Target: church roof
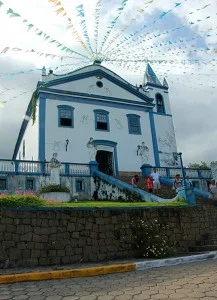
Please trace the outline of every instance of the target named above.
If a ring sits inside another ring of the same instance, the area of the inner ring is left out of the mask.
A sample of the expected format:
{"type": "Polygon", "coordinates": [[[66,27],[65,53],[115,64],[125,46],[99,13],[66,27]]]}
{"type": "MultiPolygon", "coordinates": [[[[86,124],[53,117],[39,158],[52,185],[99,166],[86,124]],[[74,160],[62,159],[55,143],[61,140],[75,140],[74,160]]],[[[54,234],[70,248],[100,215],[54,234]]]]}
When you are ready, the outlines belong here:
{"type": "Polygon", "coordinates": [[[168,87],[168,84],[166,79],[164,78],[163,82],[163,86],[168,87]]]}
{"type": "Polygon", "coordinates": [[[144,77],[144,85],[148,84],[151,83],[149,84],[153,84],[157,85],[162,86],[161,82],[160,82],[152,68],[148,62],[146,69],[146,71],[144,77]]]}

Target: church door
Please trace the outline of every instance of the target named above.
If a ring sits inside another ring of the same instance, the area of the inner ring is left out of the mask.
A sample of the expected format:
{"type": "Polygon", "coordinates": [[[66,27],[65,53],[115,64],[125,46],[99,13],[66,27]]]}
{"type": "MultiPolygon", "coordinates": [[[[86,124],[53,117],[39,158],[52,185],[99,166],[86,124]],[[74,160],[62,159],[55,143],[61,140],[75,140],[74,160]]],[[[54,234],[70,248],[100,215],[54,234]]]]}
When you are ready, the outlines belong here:
{"type": "Polygon", "coordinates": [[[100,150],[98,150],[96,156],[96,161],[98,162],[99,166],[99,171],[100,171],[108,175],[113,176],[114,171],[113,168],[113,153],[108,151],[100,150]]]}

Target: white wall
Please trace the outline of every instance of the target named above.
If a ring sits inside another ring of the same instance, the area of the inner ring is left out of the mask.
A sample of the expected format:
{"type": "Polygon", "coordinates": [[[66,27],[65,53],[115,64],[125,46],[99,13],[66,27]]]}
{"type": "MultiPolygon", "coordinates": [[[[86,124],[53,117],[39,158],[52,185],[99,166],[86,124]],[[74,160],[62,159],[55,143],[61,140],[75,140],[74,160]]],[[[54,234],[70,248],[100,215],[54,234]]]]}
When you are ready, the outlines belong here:
{"type": "Polygon", "coordinates": [[[153,165],[154,163],[154,159],[151,133],[150,128],[149,114],[147,112],[109,107],[87,104],[57,100],[47,99],[46,104],[46,135],[46,146],[45,150],[46,156],[46,160],[50,160],[54,152],[58,153],[59,160],[63,162],[82,163],[87,163],[90,161],[86,144],[92,136],[94,140],[99,139],[107,140],[117,142],[117,151],[119,167],[119,171],[139,171],[142,164],[140,157],[137,154],[137,145],[140,145],[143,141],[149,148],[149,163],[153,165]],[[74,128],[70,128],[58,127],[58,105],[71,105],[74,109],[74,128]],[[96,131],[95,126],[94,109],[103,109],[109,112],[110,128],[110,132],[102,131],[96,131]],[[127,114],[132,114],[132,112],[141,116],[141,123],[142,135],[133,135],[128,133],[128,125],[127,114]],[[65,150],[66,139],[69,139],[68,151],[65,150]]]}
{"type": "Polygon", "coordinates": [[[167,166],[171,165],[170,161],[172,158],[172,153],[177,151],[176,141],[175,134],[172,117],[168,116],[159,115],[155,114],[154,116],[156,132],[157,139],[159,152],[160,151],[164,153],[160,155],[160,158],[161,166],[167,166]],[[171,153],[171,155],[168,154],[171,153]]]}
{"type": "Polygon", "coordinates": [[[19,152],[21,152],[21,159],[24,160],[38,160],[38,145],[39,129],[38,131],[39,125],[39,121],[38,123],[39,117],[39,111],[38,106],[37,104],[36,111],[36,119],[34,124],[34,126],[31,118],[29,121],[26,130],[21,143],[19,149],[16,159],[19,159],[19,152]],[[23,156],[23,140],[25,140],[25,159],[23,156]]]}
{"type": "Polygon", "coordinates": [[[172,114],[171,111],[170,103],[169,98],[169,93],[166,91],[162,89],[158,88],[154,87],[156,88],[150,87],[152,88],[147,91],[149,91],[147,95],[149,97],[154,98],[153,104],[155,104],[155,106],[153,110],[155,112],[157,112],[156,101],[155,97],[158,93],[162,95],[164,101],[165,113],[168,114],[172,114]]]}
{"type": "MultiPolygon", "coordinates": [[[[95,77],[97,76],[93,76],[91,77],[82,79],[66,83],[53,86],[51,87],[53,88],[68,91],[79,92],[98,95],[111,97],[130,100],[135,100],[144,103],[144,100],[143,100],[129,92],[120,87],[108,80],[108,79],[104,78],[100,80],[95,77]],[[96,84],[97,81],[101,81],[103,83],[103,87],[99,88],[96,84]]],[[[146,94],[143,92],[141,92],[142,95],[146,94]]]]}

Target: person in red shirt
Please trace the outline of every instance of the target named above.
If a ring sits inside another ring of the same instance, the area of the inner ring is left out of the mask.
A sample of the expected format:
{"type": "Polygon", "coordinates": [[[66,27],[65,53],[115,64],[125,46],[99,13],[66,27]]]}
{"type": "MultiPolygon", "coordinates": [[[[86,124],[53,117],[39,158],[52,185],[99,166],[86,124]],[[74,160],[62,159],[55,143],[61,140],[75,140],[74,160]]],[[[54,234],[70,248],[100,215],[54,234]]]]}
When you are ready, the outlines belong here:
{"type": "Polygon", "coordinates": [[[151,193],[153,192],[153,180],[151,176],[149,174],[147,177],[147,188],[150,194],[151,193]]]}

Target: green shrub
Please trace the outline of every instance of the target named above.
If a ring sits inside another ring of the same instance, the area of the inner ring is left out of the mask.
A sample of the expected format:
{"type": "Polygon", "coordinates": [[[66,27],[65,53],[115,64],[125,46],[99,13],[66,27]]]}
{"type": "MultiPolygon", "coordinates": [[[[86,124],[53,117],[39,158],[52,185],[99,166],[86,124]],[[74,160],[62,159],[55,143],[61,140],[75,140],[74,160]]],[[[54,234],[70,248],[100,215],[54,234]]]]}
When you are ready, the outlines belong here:
{"type": "Polygon", "coordinates": [[[153,222],[146,222],[140,219],[131,222],[130,226],[132,231],[132,235],[130,237],[130,242],[136,256],[138,257],[161,258],[172,256],[174,253],[174,249],[170,245],[168,241],[167,233],[170,225],[159,224],[157,220],[153,222]]]}
{"type": "Polygon", "coordinates": [[[45,206],[43,205],[47,202],[45,200],[36,196],[28,195],[2,195],[4,196],[0,196],[0,207],[36,207],[45,206]]]}
{"type": "Polygon", "coordinates": [[[61,185],[48,185],[41,187],[38,192],[39,194],[53,192],[63,192],[70,193],[70,189],[68,187],[61,185]]]}

